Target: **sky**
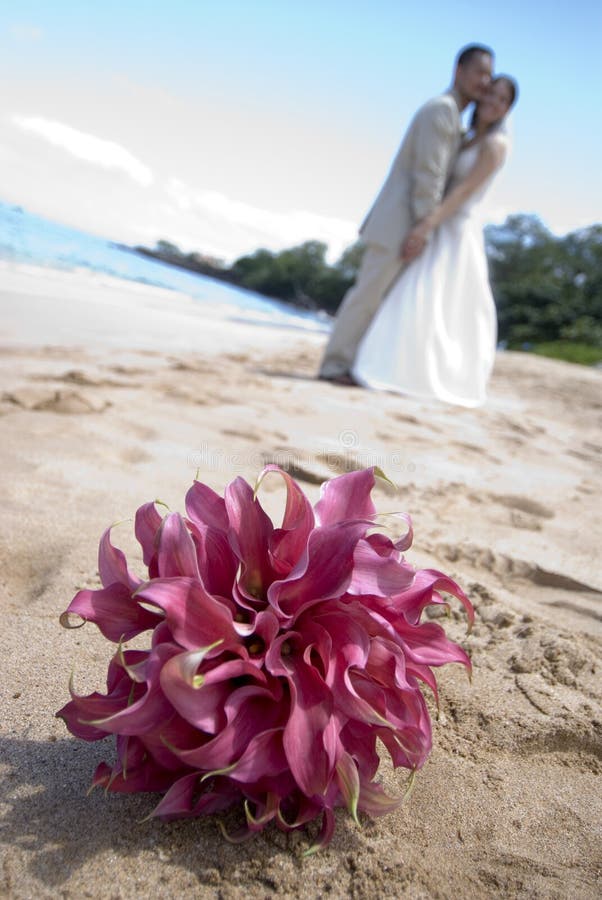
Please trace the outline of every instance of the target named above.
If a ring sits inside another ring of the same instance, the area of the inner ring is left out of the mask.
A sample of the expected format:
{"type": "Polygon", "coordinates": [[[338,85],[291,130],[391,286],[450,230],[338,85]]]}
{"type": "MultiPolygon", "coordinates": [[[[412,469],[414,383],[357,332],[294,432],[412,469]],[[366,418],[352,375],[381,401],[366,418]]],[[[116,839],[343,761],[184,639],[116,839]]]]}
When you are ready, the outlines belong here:
{"type": "Polygon", "coordinates": [[[159,239],[228,261],[262,246],[275,251],[313,238],[327,242],[332,260],[356,238],[357,227],[378,191],[413,113],[423,102],[449,86],[457,49],[470,42],[486,43],[496,50],[496,70],[512,74],[520,84],[520,99],[512,115],[513,151],[487,198],[486,220],[500,224],[509,213],[534,213],[558,235],[602,220],[602,115],[602,4],[588,0],[507,0],[497,3],[330,0],[172,0],[168,3],[105,0],[97,5],[63,0],[0,0],[0,199],[66,224],[125,243],[153,245],[159,239]]]}

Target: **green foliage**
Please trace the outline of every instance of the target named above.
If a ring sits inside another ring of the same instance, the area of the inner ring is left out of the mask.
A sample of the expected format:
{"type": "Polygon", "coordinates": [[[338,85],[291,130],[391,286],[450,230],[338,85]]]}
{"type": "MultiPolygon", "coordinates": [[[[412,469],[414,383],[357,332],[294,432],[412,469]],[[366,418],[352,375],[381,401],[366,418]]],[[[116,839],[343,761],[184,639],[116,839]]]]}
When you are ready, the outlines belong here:
{"type": "Polygon", "coordinates": [[[231,281],[229,271],[221,260],[195,252],[187,254],[183,253],[175,244],[165,240],[159,240],[154,250],[143,247],[133,248],[139,253],[162,261],[171,265],[222,280],[231,281]]]}
{"type": "Polygon", "coordinates": [[[492,287],[498,311],[499,335],[511,348],[519,348],[526,343],[544,346],[557,341],[602,347],[602,226],[596,225],[558,238],[551,234],[535,216],[510,216],[502,227],[485,229],[492,287]]]}
{"type": "Polygon", "coordinates": [[[531,351],[537,354],[583,365],[602,365],[602,347],[598,347],[583,343],[576,343],[568,341],[557,341],[539,344],[535,344],[530,347],[531,351]]]}
{"type": "Polygon", "coordinates": [[[233,281],[243,287],[308,308],[320,308],[334,313],[342,298],[355,279],[361,258],[361,249],[358,244],[348,248],[338,262],[333,267],[326,262],[327,245],[317,241],[308,241],[298,246],[276,253],[263,249],[257,250],[253,254],[237,259],[230,270],[233,281]]]}
{"type": "Polygon", "coordinates": [[[173,256],[174,258],[178,258],[183,257],[183,255],[179,248],[174,244],[166,240],[160,240],[157,242],[156,249],[157,252],[166,256],[173,256]]]}

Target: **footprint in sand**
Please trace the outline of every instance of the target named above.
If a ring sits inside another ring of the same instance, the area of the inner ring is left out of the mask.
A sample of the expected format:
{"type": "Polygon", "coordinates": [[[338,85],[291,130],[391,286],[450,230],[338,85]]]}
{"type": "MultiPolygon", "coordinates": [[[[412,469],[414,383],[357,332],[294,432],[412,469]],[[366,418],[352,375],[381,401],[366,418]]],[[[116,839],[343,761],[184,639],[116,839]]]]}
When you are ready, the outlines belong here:
{"type": "Polygon", "coordinates": [[[116,365],[108,366],[108,370],[120,375],[131,376],[136,376],[153,374],[155,370],[132,366],[128,366],[120,364],[116,365]]]}
{"type": "MultiPolygon", "coordinates": [[[[579,728],[575,727],[575,723],[567,716],[563,716],[566,722],[561,722],[549,729],[525,732],[523,741],[517,741],[517,750],[524,756],[575,753],[580,757],[576,762],[576,768],[582,771],[590,771],[600,775],[602,771],[602,739],[596,728],[589,728],[587,723],[579,723],[579,728]]],[[[559,704],[557,695],[548,689],[536,675],[516,677],[517,686],[534,708],[548,717],[558,717],[559,704]]]]}
{"type": "Polygon", "coordinates": [[[592,482],[584,480],[577,485],[576,490],[580,493],[587,495],[597,495],[599,491],[598,485],[592,482]]]}
{"type": "Polygon", "coordinates": [[[82,370],[77,370],[73,369],[66,372],[61,375],[36,374],[30,376],[30,381],[42,382],[47,383],[51,381],[58,381],[83,387],[117,387],[122,388],[136,386],[129,383],[108,378],[96,377],[82,370]]]}
{"type": "Polygon", "coordinates": [[[46,390],[30,388],[22,388],[3,394],[3,399],[23,409],[34,411],[46,411],[64,414],[86,414],[102,412],[111,405],[108,401],[92,399],[79,392],[70,390],[46,390]]]}
{"type": "Polygon", "coordinates": [[[151,427],[127,420],[121,420],[119,423],[119,427],[120,431],[126,431],[134,435],[138,440],[145,441],[150,441],[160,436],[159,432],[151,427]]]}
{"type": "Polygon", "coordinates": [[[318,455],[318,460],[326,465],[328,469],[336,474],[344,474],[354,471],[363,467],[360,461],[351,454],[341,454],[334,451],[332,452],[326,452],[318,455]]]}
{"type": "Polygon", "coordinates": [[[583,444],[584,449],[588,451],[596,454],[602,457],[602,445],[588,441],[584,441],[583,444]]]}
{"type": "Polygon", "coordinates": [[[500,416],[497,421],[497,424],[503,428],[508,430],[516,435],[519,435],[526,438],[532,438],[546,433],[546,428],[532,423],[524,423],[516,421],[504,416],[500,416]]]}
{"type": "Polygon", "coordinates": [[[545,569],[537,564],[495,552],[488,547],[482,547],[472,544],[458,544],[438,543],[432,546],[424,547],[431,553],[448,562],[459,562],[464,561],[475,568],[491,572],[503,579],[523,579],[540,586],[585,593],[600,596],[602,591],[593,586],[556,572],[545,569]]]}
{"type": "Polygon", "coordinates": [[[481,446],[467,442],[462,442],[456,441],[452,442],[452,446],[472,453],[476,453],[480,455],[484,453],[484,448],[481,446]]]}
{"type": "Polygon", "coordinates": [[[209,373],[215,371],[215,364],[202,359],[193,361],[174,358],[169,358],[169,367],[174,370],[188,372],[209,373]]]}
{"type": "Polygon", "coordinates": [[[531,516],[549,519],[554,518],[555,514],[554,510],[530,498],[520,495],[507,494],[501,495],[493,494],[489,494],[489,499],[507,508],[521,512],[531,516]]]}
{"type": "MultiPolygon", "coordinates": [[[[602,622],[602,614],[589,606],[583,605],[582,598],[578,598],[582,602],[580,603],[564,600],[560,600],[549,602],[547,605],[553,608],[562,609],[577,613],[578,615],[592,619],[598,622],[602,622]]],[[[600,594],[596,590],[595,594],[600,594]]]]}
{"type": "Polygon", "coordinates": [[[583,442],[581,449],[571,448],[565,451],[567,455],[588,462],[599,463],[601,458],[601,450],[597,445],[587,442],[583,442]]]}
{"type": "MultiPolygon", "coordinates": [[[[408,455],[411,455],[413,447],[420,445],[422,446],[427,445],[432,446],[432,440],[426,437],[414,434],[404,438],[405,446],[408,455]]],[[[386,432],[376,431],[375,436],[378,440],[382,440],[386,443],[395,445],[396,442],[391,432],[386,432]]]]}
{"type": "Polygon", "coordinates": [[[449,445],[452,447],[471,454],[477,455],[482,459],[484,458],[497,465],[502,465],[502,460],[490,453],[482,446],[481,446],[467,442],[458,441],[454,441],[449,445]]]}
{"type": "Polygon", "coordinates": [[[127,386],[122,382],[110,379],[95,378],[81,370],[69,370],[57,379],[65,382],[83,387],[99,387],[103,386],[118,387],[127,386]]]}
{"type": "Polygon", "coordinates": [[[540,519],[517,510],[510,510],[510,522],[513,527],[534,532],[541,531],[543,527],[540,519]]]}
{"type": "Polygon", "coordinates": [[[237,398],[213,393],[209,394],[201,389],[197,391],[183,387],[163,384],[158,386],[165,399],[184,402],[199,406],[209,406],[236,405],[239,401],[237,398]]]}
{"type": "Polygon", "coordinates": [[[137,465],[149,461],[152,457],[145,451],[138,447],[130,447],[120,452],[119,457],[120,461],[128,465],[137,465]]]}
{"type": "Polygon", "coordinates": [[[295,457],[294,451],[287,450],[285,455],[281,455],[281,452],[277,451],[273,454],[263,454],[263,464],[268,465],[274,463],[289,474],[296,480],[309,484],[320,485],[326,480],[328,476],[311,470],[299,464],[298,457],[295,457]]]}
{"type": "Polygon", "coordinates": [[[255,432],[232,429],[221,429],[220,434],[230,437],[239,438],[252,441],[253,442],[261,442],[264,438],[255,432]]]}
{"type": "Polygon", "coordinates": [[[400,413],[393,413],[389,416],[394,420],[405,424],[420,425],[421,423],[418,418],[412,415],[400,413]]]}

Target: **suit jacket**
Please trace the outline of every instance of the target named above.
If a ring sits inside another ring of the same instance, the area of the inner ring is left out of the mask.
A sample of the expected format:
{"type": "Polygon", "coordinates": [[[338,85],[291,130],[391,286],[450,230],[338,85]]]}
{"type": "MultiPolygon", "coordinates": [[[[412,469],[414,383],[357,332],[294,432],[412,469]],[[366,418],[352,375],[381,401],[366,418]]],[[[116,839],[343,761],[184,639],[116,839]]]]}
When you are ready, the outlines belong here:
{"type": "Polygon", "coordinates": [[[461,140],[461,124],[458,106],[451,91],[430,100],[420,108],[414,117],[393,162],[389,173],[373,205],[360,229],[361,238],[367,243],[379,245],[389,249],[399,249],[405,235],[414,224],[434,209],[443,196],[452,166],[459,151],[461,140]]]}

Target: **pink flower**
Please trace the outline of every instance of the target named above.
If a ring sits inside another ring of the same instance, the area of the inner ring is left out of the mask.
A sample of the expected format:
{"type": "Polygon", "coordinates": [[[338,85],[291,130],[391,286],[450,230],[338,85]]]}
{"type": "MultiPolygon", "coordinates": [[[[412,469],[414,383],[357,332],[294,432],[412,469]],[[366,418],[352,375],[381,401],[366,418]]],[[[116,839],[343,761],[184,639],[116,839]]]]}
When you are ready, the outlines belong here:
{"type": "Polygon", "coordinates": [[[472,606],[458,585],[437,570],[414,570],[401,555],[411,542],[411,532],[399,543],[373,531],[375,510],[370,494],[375,482],[374,468],[343,475],[326,483],[314,509],[294,479],[275,466],[266,466],[258,481],[275,471],[285,480],[288,497],[281,527],[275,527],[246,482],[239,477],[226,487],[224,499],[197,481],[186,495],[186,518],[175,512],[161,518],[153,503],[139,508],[134,527],[150,577],[144,582],[130,572],[124,555],[111,544],[109,530],[100,538],[99,568],[103,589],[79,591],[60,620],[68,626],[75,616],[95,623],[105,637],[119,645],[108,669],[106,694],[72,695],[59,714],[73,734],[89,742],[116,734],[117,762],[97,768],[93,783],[120,792],[159,791],[165,794],[152,815],[168,818],[206,815],[242,802],[246,818],[245,837],[273,820],[282,830],[295,829],[322,814],[321,833],[313,850],[328,843],[334,831],[334,807],[346,806],[357,821],[358,810],[375,817],[398,806],[374,780],[379,764],[375,741],[380,738],[395,765],[415,771],[423,765],[431,749],[431,722],[420,684],[438,692],[432,667],[456,661],[470,669],[469,657],[435,623],[419,621],[426,605],[443,603],[441,590],[459,598],[472,621],[472,606]],[[147,630],[152,632],[149,650],[123,649],[122,643],[147,630]]]}

